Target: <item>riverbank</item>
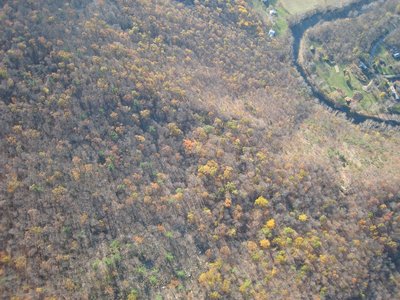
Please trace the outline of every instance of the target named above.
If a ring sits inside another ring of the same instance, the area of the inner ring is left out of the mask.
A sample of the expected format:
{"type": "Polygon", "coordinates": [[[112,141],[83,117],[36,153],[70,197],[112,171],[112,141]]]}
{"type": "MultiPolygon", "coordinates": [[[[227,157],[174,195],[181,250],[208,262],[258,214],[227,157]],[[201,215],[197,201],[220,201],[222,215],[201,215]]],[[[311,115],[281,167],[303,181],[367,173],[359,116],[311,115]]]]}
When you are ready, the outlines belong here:
{"type": "Polygon", "coordinates": [[[309,76],[310,75],[304,68],[300,60],[301,45],[306,31],[321,22],[333,21],[339,19],[350,17],[351,12],[356,11],[362,11],[363,7],[374,2],[374,0],[362,0],[340,8],[324,11],[314,12],[303,17],[291,23],[289,27],[293,35],[293,62],[297,70],[303,78],[306,83],[309,87],[312,94],[320,103],[334,111],[342,113],[352,122],[355,124],[361,124],[369,121],[390,126],[400,126],[400,119],[396,116],[372,116],[355,112],[349,107],[335,102],[327,97],[312,81],[309,76]]]}

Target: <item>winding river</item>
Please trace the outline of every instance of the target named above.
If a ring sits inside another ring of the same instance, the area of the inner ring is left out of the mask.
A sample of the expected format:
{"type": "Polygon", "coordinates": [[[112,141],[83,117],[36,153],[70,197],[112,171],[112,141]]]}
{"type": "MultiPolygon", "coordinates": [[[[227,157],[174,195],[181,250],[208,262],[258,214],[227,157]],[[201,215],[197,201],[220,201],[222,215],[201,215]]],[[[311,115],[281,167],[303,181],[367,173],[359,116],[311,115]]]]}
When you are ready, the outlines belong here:
{"type": "Polygon", "coordinates": [[[300,73],[304,80],[310,88],[314,97],[318,99],[321,104],[330,108],[334,111],[342,113],[354,124],[360,124],[368,121],[391,126],[400,126],[400,121],[365,115],[351,110],[348,106],[341,105],[331,100],[315,86],[313,85],[299,59],[301,42],[306,31],[320,22],[332,21],[349,17],[352,11],[361,11],[364,6],[377,0],[360,0],[343,7],[327,11],[328,12],[317,12],[309,16],[304,17],[298,22],[296,22],[290,26],[294,38],[293,45],[293,62],[298,72],[300,73]]]}

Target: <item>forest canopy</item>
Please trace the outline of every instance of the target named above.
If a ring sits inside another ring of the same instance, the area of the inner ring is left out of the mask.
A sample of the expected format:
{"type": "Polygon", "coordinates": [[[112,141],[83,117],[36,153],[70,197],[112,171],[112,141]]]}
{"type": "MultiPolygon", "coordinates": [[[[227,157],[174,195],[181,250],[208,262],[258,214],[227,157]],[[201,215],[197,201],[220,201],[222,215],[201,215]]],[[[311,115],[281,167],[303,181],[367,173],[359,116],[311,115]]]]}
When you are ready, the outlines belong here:
{"type": "MultiPolygon", "coordinates": [[[[0,294],[7,299],[192,299],[394,299],[400,292],[399,282],[400,162],[400,134],[396,128],[377,129],[355,125],[339,114],[334,114],[314,100],[309,88],[293,64],[292,36],[288,26],[291,16],[279,2],[270,0],[270,7],[258,1],[230,0],[70,0],[44,0],[38,1],[0,0],[0,294]],[[277,17],[269,14],[271,6],[279,11],[277,17]],[[278,27],[276,36],[270,37],[269,30],[278,27]]],[[[334,40],[327,50],[335,53],[336,44],[334,40]]]]}

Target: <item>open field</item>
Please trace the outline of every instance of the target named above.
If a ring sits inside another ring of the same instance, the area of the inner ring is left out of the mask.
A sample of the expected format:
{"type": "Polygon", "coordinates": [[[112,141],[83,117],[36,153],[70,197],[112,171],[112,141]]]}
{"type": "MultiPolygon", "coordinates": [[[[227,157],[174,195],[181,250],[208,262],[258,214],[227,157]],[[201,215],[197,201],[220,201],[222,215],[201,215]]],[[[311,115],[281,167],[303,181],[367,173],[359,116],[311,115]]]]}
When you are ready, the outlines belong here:
{"type": "Polygon", "coordinates": [[[340,99],[335,100],[344,104],[344,98],[348,97],[352,98],[357,90],[364,98],[356,104],[356,107],[364,111],[369,112],[374,112],[376,108],[374,104],[378,101],[374,94],[365,92],[362,87],[362,83],[358,80],[356,76],[350,72],[349,75],[351,79],[351,87],[346,83],[346,79],[343,73],[343,69],[349,69],[350,66],[342,65],[339,66],[340,71],[341,72],[337,73],[334,67],[322,62],[316,64],[316,73],[318,74],[319,78],[323,78],[326,84],[323,87],[326,93],[330,94],[335,91],[341,91],[345,96],[340,99]]]}
{"type": "MultiPolygon", "coordinates": [[[[393,58],[392,52],[397,49],[395,35],[396,28],[400,19],[395,13],[398,0],[389,0],[379,4],[375,4],[374,8],[364,14],[354,18],[347,18],[317,25],[306,33],[306,46],[302,45],[301,55],[304,61],[300,61],[309,73],[314,83],[327,97],[336,102],[349,106],[352,111],[370,116],[388,113],[397,112],[396,97],[392,92],[393,86],[384,76],[399,74],[400,63],[393,58]]],[[[307,3],[324,3],[328,6],[330,1],[307,1],[307,3]]],[[[344,6],[353,0],[337,1],[344,6]]],[[[281,0],[280,4],[284,6],[285,0],[281,0]]],[[[294,1],[286,1],[291,4],[295,4],[294,1]]],[[[296,8],[292,7],[291,13],[296,8]]]]}
{"type": "Polygon", "coordinates": [[[276,6],[276,1],[271,1],[271,6],[267,6],[259,0],[254,0],[251,2],[254,10],[266,24],[270,24],[270,28],[274,29],[278,36],[284,34],[288,29],[288,23],[287,21],[289,14],[287,10],[281,6],[276,6]],[[277,16],[272,17],[268,14],[271,7],[275,7],[277,11],[277,16]]]}
{"type": "Polygon", "coordinates": [[[350,0],[304,0],[300,1],[296,0],[280,0],[280,2],[287,11],[291,14],[302,14],[310,10],[320,7],[332,6],[339,7],[352,1],[350,0]]]}

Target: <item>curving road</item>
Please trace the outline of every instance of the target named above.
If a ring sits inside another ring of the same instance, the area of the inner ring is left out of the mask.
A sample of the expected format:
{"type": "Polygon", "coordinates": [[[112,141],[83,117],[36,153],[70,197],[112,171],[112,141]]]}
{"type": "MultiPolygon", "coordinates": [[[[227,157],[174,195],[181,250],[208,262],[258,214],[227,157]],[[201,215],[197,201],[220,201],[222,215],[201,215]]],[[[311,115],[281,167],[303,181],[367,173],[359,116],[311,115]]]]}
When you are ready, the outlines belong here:
{"type": "Polygon", "coordinates": [[[312,91],[312,94],[318,99],[320,103],[338,112],[344,113],[351,122],[355,124],[360,124],[368,121],[372,121],[376,123],[393,126],[400,126],[400,121],[365,115],[353,111],[347,106],[336,103],[331,100],[316,87],[312,83],[305,70],[302,66],[299,60],[300,45],[306,31],[320,22],[331,21],[349,17],[352,11],[359,11],[366,5],[376,1],[377,0],[361,0],[340,8],[331,10],[324,12],[317,12],[304,18],[290,26],[294,38],[293,45],[293,62],[296,68],[312,91]]]}

